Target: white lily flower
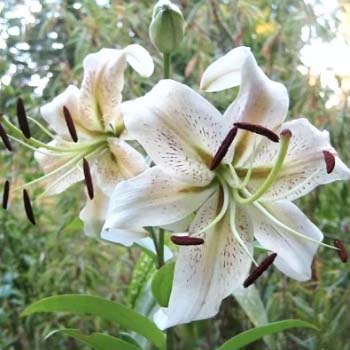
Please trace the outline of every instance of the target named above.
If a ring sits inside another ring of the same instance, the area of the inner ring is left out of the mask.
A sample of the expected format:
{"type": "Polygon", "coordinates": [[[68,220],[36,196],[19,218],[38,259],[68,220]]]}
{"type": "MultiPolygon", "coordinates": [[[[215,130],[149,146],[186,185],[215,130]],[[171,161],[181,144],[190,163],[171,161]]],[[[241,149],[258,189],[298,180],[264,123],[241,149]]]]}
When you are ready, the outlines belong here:
{"type": "Polygon", "coordinates": [[[141,75],[147,77],[153,73],[154,65],[149,53],[139,45],[131,45],[123,49],[103,49],[86,57],[83,62],[84,74],[82,84],[80,89],[72,85],[46,105],[41,108],[41,113],[51,129],[55,131],[56,135],[47,132],[54,140],[35,151],[35,157],[46,173],[41,179],[34,180],[32,184],[36,184],[40,181],[46,186],[45,195],[52,195],[57,194],[65,190],[73,184],[84,179],[84,172],[83,161],[91,166],[85,165],[85,172],[91,172],[92,184],[87,183],[90,197],[94,197],[92,201],[88,201],[80,216],[85,224],[85,230],[88,235],[93,235],[100,232],[104,219],[109,197],[111,192],[117,183],[141,173],[147,168],[143,155],[133,148],[126,140],[123,118],[121,110],[122,94],[124,83],[124,72],[128,63],[141,75]]]}
{"type": "Polygon", "coordinates": [[[274,262],[277,268],[292,278],[302,281],[310,279],[312,259],[323,238],[322,234],[290,200],[300,197],[319,185],[337,180],[349,179],[350,171],[338,157],[330,144],[328,133],[319,131],[304,119],[285,122],[289,100],[285,86],[269,80],[259,67],[249,49],[241,46],[212,64],[204,74],[201,86],[213,91],[241,84],[238,97],[222,116],[211,104],[189,87],[171,80],[162,80],[144,97],[123,104],[123,113],[128,132],[139,141],[156,165],[140,175],[117,185],[112,195],[103,231],[102,238],[118,242],[119,236],[128,234],[131,240],[144,235],[143,227],[168,225],[188,217],[192,213],[196,213],[187,235],[204,240],[202,245],[180,247],[176,263],[173,287],[168,306],[158,311],[155,316],[156,323],[162,329],[178,324],[211,317],[217,313],[222,300],[243,284],[247,276],[253,256],[253,243],[254,237],[264,248],[278,254],[274,262]]]}

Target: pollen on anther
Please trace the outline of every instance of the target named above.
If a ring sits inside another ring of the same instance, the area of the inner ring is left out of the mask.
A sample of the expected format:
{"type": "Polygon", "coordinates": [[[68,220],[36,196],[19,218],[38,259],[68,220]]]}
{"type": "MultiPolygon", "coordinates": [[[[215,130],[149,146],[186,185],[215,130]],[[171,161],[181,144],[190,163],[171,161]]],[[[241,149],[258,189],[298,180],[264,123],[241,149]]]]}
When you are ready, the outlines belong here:
{"type": "Polygon", "coordinates": [[[34,226],[36,223],[32,207],[29,195],[26,189],[24,189],[23,192],[23,201],[26,214],[29,221],[30,221],[34,226]]]}
{"type": "Polygon", "coordinates": [[[6,210],[8,206],[9,195],[10,191],[10,184],[9,180],[6,180],[4,186],[3,192],[2,203],[3,209],[5,209],[6,210]]]}
{"type": "Polygon", "coordinates": [[[259,266],[254,269],[244,282],[243,284],[244,288],[248,287],[256,281],[263,273],[265,271],[271,266],[277,256],[277,253],[272,253],[265,258],[259,266]]]}
{"type": "Polygon", "coordinates": [[[69,110],[66,106],[63,106],[63,112],[65,120],[67,127],[72,139],[74,142],[78,142],[78,137],[77,133],[73,119],[69,110]]]}
{"type": "Polygon", "coordinates": [[[338,247],[338,254],[341,261],[345,263],[348,261],[348,254],[345,247],[344,243],[340,240],[339,239],[335,239],[334,241],[334,245],[337,249],[338,247]]]}
{"type": "Polygon", "coordinates": [[[334,169],[335,165],[335,156],[330,152],[326,150],[322,151],[324,159],[326,164],[326,168],[327,174],[331,174],[334,169]]]}
{"type": "Polygon", "coordinates": [[[88,161],[84,158],[83,161],[83,167],[85,182],[89,198],[92,200],[94,197],[94,190],[90,168],[88,161]]]}
{"type": "Polygon", "coordinates": [[[263,126],[255,124],[253,124],[245,122],[238,122],[234,124],[234,125],[240,129],[252,132],[266,137],[272,141],[275,142],[279,142],[279,137],[276,133],[269,129],[263,126]]]}
{"type": "Polygon", "coordinates": [[[12,151],[12,147],[8,136],[5,130],[1,124],[0,122],[0,136],[3,142],[3,143],[8,150],[11,151],[12,151]]]}
{"type": "Polygon", "coordinates": [[[26,111],[24,105],[23,99],[20,96],[17,100],[17,116],[20,128],[25,137],[29,139],[31,138],[31,134],[28,122],[26,111]]]}
{"type": "Polygon", "coordinates": [[[186,236],[180,236],[172,235],[171,238],[170,238],[173,243],[177,245],[187,246],[200,245],[204,244],[204,239],[198,237],[186,236]]]}

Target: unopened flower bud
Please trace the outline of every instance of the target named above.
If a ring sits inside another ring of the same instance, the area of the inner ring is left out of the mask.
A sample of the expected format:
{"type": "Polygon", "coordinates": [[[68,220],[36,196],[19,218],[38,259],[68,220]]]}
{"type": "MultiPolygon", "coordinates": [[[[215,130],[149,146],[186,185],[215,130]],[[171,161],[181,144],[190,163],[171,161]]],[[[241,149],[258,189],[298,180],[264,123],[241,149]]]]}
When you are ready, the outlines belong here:
{"type": "Polygon", "coordinates": [[[149,30],[150,39],[155,47],[161,52],[165,54],[169,54],[178,48],[183,38],[185,29],[185,22],[182,14],[179,8],[169,0],[159,0],[155,6],[153,12],[152,19],[149,30]]]}

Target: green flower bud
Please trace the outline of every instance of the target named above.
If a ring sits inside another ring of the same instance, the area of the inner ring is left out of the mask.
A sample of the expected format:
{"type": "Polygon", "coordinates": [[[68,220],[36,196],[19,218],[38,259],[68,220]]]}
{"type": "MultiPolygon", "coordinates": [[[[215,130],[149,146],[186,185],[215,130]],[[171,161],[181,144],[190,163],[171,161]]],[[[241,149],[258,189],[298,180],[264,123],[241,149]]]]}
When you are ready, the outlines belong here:
{"type": "Polygon", "coordinates": [[[161,52],[165,54],[169,54],[178,48],[183,38],[185,29],[185,22],[182,14],[179,8],[168,0],[160,0],[155,6],[153,12],[152,19],[149,30],[150,39],[155,47],[161,52]]]}

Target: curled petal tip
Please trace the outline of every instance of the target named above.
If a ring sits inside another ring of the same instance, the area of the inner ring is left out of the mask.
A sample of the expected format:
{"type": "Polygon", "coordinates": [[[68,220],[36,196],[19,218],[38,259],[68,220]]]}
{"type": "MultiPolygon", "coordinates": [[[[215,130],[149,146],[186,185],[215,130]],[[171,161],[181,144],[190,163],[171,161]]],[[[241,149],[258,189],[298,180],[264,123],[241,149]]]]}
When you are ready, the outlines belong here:
{"type": "Polygon", "coordinates": [[[331,174],[334,169],[335,165],[335,157],[331,152],[324,150],[323,152],[323,156],[326,164],[326,168],[327,174],[331,174]]]}
{"type": "Polygon", "coordinates": [[[204,240],[203,239],[198,237],[184,236],[180,236],[172,235],[170,239],[174,244],[179,245],[185,246],[200,245],[204,244],[204,240]]]}
{"type": "Polygon", "coordinates": [[[337,249],[338,247],[338,253],[340,260],[344,263],[346,263],[348,260],[348,254],[345,247],[344,243],[341,240],[337,239],[335,240],[334,241],[334,245],[337,249]]]}

